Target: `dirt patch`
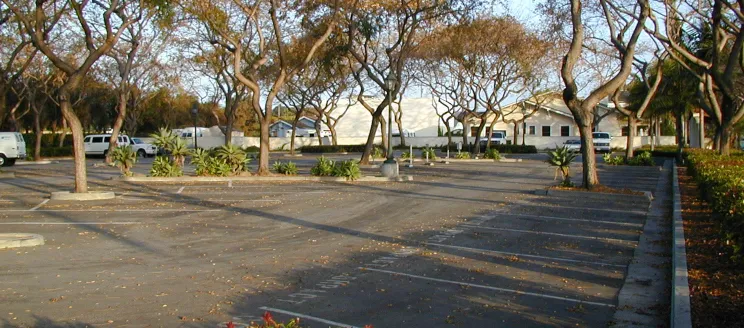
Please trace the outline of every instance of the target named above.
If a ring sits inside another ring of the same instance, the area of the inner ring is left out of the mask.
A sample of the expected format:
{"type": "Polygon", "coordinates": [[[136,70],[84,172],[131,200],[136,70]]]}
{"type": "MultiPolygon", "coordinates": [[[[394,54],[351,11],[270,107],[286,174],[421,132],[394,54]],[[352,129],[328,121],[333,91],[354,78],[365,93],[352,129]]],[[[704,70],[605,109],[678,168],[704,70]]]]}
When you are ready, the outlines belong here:
{"type": "Polygon", "coordinates": [[[589,190],[581,187],[573,187],[553,186],[549,188],[556,190],[579,191],[588,192],[609,193],[617,194],[640,195],[644,195],[644,193],[636,191],[629,189],[621,189],[613,188],[601,185],[598,185],[589,190]]]}
{"type": "Polygon", "coordinates": [[[693,324],[698,327],[739,327],[744,326],[744,290],[744,264],[734,263],[730,259],[732,254],[731,247],[726,245],[726,239],[721,235],[718,224],[723,218],[712,212],[708,204],[700,198],[697,186],[692,178],[686,174],[686,168],[679,168],[680,191],[682,198],[682,208],[684,221],[693,324]]]}

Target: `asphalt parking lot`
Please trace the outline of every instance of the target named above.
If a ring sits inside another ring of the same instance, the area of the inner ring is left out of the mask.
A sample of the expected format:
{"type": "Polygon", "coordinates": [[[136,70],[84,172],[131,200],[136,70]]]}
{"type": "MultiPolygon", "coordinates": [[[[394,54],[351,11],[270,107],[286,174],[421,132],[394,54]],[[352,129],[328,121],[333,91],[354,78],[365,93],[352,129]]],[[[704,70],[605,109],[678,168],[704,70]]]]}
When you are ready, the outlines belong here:
{"type": "MultiPolygon", "coordinates": [[[[528,327],[561,326],[602,327],[611,325],[625,277],[647,217],[649,201],[608,196],[604,199],[535,195],[531,192],[553,184],[554,170],[541,161],[528,159],[520,163],[468,163],[402,168],[402,173],[416,176],[412,183],[259,183],[207,184],[139,184],[108,180],[119,173],[113,168],[89,166],[91,189],[116,191],[115,200],[77,203],[48,200],[48,192],[71,188],[71,163],[14,167],[17,178],[0,181],[0,232],[29,232],[45,235],[46,246],[0,250],[0,319],[4,327],[48,326],[57,327],[113,326],[118,327],[218,327],[231,320],[238,327],[259,319],[268,310],[279,320],[299,317],[304,327],[404,327],[528,327]]],[[[661,172],[656,168],[602,168],[599,177],[610,186],[655,192],[661,172]]]]}

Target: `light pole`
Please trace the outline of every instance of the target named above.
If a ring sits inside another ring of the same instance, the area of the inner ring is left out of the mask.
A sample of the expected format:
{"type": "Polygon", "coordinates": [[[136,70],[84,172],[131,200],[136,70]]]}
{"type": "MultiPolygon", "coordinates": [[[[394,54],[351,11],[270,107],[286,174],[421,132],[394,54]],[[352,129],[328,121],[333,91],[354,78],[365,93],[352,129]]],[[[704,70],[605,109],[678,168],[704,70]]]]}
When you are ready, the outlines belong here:
{"type": "Polygon", "coordinates": [[[194,121],[194,130],[193,134],[194,138],[194,149],[198,148],[197,130],[197,126],[198,122],[197,123],[198,115],[198,103],[196,102],[195,101],[192,107],[191,111],[194,121]]]}
{"type": "Polygon", "coordinates": [[[396,76],[392,72],[385,78],[385,84],[387,88],[388,112],[388,141],[387,158],[381,166],[381,172],[384,177],[394,177],[398,176],[398,164],[393,157],[392,136],[392,94],[397,82],[396,76]]]}

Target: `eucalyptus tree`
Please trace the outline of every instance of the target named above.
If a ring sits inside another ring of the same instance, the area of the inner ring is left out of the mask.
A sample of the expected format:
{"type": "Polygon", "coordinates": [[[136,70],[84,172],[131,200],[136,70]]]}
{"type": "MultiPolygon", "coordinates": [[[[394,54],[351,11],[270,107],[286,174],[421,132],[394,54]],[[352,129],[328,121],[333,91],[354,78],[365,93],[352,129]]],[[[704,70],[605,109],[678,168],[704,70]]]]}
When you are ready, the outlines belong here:
{"type": "Polygon", "coordinates": [[[289,79],[296,75],[309,64],[322,44],[327,40],[336,27],[339,1],[329,0],[303,0],[292,2],[273,0],[234,1],[230,0],[208,1],[185,1],[186,11],[202,22],[211,43],[221,46],[232,54],[233,72],[237,78],[250,92],[248,102],[258,118],[260,125],[260,155],[257,174],[262,175],[270,174],[269,165],[269,127],[272,122],[272,111],[276,97],[289,79]],[[296,62],[290,61],[290,56],[303,59],[296,62]]]}
{"type": "Polygon", "coordinates": [[[67,1],[39,0],[34,2],[9,0],[1,0],[11,11],[36,49],[49,59],[52,64],[65,73],[64,81],[57,91],[57,98],[62,112],[72,132],[75,169],[75,193],[86,193],[88,189],[83,140],[83,129],[79,118],[71,105],[71,93],[81,82],[96,62],[112,48],[126,29],[141,17],[135,16],[128,16],[126,8],[135,5],[146,5],[147,1],[125,1],[113,0],[107,1],[71,0],[67,1]],[[55,39],[73,40],[85,45],[84,51],[72,55],[49,41],[55,39]],[[62,20],[66,24],[59,24],[62,20]]]}
{"type": "Polygon", "coordinates": [[[24,72],[29,66],[35,57],[36,53],[31,44],[31,41],[25,33],[10,9],[6,4],[0,2],[0,128],[12,129],[15,132],[18,128],[15,112],[21,105],[24,97],[24,84],[19,81],[24,72]],[[8,99],[8,95],[12,92],[15,99],[8,99]],[[12,104],[9,108],[10,100],[12,100],[12,104]]]}
{"type": "Polygon", "coordinates": [[[547,14],[553,28],[567,36],[570,41],[566,54],[562,59],[561,76],[564,84],[563,99],[572,114],[580,132],[583,162],[582,182],[583,188],[592,189],[599,184],[596,168],[596,162],[592,134],[594,108],[602,101],[624,85],[633,69],[633,63],[640,37],[651,10],[648,0],[622,1],[599,0],[595,3],[585,6],[589,1],[571,0],[567,3],[550,0],[543,3],[543,9],[547,14]],[[609,80],[596,84],[585,98],[579,96],[580,88],[576,74],[577,65],[587,53],[583,51],[587,48],[588,40],[599,40],[610,45],[619,61],[613,76],[609,80]],[[584,8],[590,9],[584,12],[584,8]]]}
{"type": "Polygon", "coordinates": [[[658,1],[659,11],[652,14],[651,22],[646,29],[665,46],[670,56],[693,75],[698,82],[699,94],[702,100],[700,104],[716,125],[714,144],[721,154],[729,154],[734,135],[733,130],[735,126],[744,116],[744,90],[741,86],[744,69],[742,62],[744,53],[744,2],[722,0],[694,1],[658,1]]]}

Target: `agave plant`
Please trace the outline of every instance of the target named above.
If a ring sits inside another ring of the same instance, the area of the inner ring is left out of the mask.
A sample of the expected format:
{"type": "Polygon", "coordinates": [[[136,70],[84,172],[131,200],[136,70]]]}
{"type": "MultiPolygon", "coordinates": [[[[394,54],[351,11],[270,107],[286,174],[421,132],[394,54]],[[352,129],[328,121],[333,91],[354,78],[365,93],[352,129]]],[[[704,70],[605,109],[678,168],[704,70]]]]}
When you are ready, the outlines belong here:
{"type": "Polygon", "coordinates": [[[501,158],[501,156],[498,150],[491,148],[487,150],[484,155],[484,158],[488,159],[492,159],[496,161],[500,160],[501,158]]]}
{"type": "Polygon", "coordinates": [[[333,169],[335,164],[333,160],[328,159],[322,156],[317,159],[316,165],[311,168],[311,174],[315,176],[331,176],[333,173],[333,169]]]}
{"type": "Polygon", "coordinates": [[[231,144],[220,146],[215,152],[215,156],[220,159],[224,160],[231,168],[233,174],[236,174],[244,170],[246,158],[246,152],[238,146],[231,144]]]}
{"type": "Polygon", "coordinates": [[[136,162],[137,158],[137,154],[130,145],[125,146],[116,147],[113,151],[111,155],[113,162],[116,166],[120,168],[121,172],[126,176],[131,176],[132,174],[131,169],[136,162]]]}
{"type": "Polygon", "coordinates": [[[153,165],[149,174],[154,177],[177,177],[182,176],[183,172],[179,166],[171,162],[170,158],[163,156],[159,156],[153,161],[153,165]]]}
{"type": "Polygon", "coordinates": [[[436,160],[437,158],[434,148],[428,147],[423,149],[422,148],[422,153],[421,155],[422,159],[426,159],[427,158],[430,160],[436,160]]]}
{"type": "Polygon", "coordinates": [[[555,150],[548,153],[548,158],[547,162],[552,166],[556,166],[556,173],[553,179],[557,178],[558,172],[560,172],[562,179],[562,185],[567,186],[571,186],[572,184],[570,180],[570,166],[573,161],[577,156],[577,154],[571,151],[565,146],[559,147],[555,150]]]}

